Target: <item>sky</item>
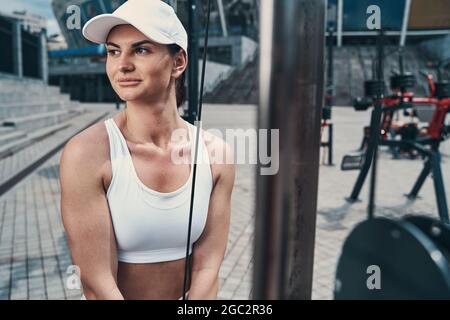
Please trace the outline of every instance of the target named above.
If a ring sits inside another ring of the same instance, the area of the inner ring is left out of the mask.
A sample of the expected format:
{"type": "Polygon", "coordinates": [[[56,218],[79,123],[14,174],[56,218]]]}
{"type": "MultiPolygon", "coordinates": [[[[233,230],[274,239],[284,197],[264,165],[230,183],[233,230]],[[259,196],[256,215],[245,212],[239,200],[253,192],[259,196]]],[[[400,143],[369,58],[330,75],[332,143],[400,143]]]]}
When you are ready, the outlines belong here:
{"type": "Polygon", "coordinates": [[[51,3],[52,0],[2,0],[2,7],[0,8],[0,12],[11,13],[16,10],[26,10],[28,13],[37,14],[46,18],[47,20],[47,34],[50,35],[56,33],[60,33],[60,29],[57,22],[52,10],[51,3]]]}

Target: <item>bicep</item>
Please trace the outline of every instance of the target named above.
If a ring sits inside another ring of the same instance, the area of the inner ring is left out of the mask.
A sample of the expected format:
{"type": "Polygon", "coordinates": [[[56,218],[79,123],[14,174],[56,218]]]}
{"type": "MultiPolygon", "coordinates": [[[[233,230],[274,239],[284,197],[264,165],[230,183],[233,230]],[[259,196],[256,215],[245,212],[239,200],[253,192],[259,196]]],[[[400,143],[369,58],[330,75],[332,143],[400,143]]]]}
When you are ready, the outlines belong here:
{"type": "Polygon", "coordinates": [[[66,233],[73,261],[80,269],[83,285],[94,286],[97,281],[107,283],[111,280],[115,282],[117,270],[117,262],[115,238],[106,197],[97,168],[94,168],[96,162],[91,160],[79,150],[79,145],[69,142],[66,146],[61,157],[60,166],[61,200],[61,216],[66,233]]]}

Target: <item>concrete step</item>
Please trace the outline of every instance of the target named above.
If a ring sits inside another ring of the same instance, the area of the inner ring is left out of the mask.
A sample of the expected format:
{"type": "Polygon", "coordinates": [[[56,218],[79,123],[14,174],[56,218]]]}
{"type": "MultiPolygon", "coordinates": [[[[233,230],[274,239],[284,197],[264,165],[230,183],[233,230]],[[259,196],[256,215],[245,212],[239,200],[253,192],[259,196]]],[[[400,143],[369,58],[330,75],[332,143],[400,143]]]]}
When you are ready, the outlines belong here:
{"type": "Polygon", "coordinates": [[[6,86],[0,83],[0,102],[5,96],[12,95],[22,94],[31,95],[53,95],[60,94],[60,88],[55,86],[31,85],[24,84],[20,85],[16,85],[6,86]]]}
{"type": "Polygon", "coordinates": [[[33,101],[40,100],[44,101],[50,99],[55,99],[70,100],[70,94],[52,93],[53,92],[48,93],[45,91],[36,93],[20,92],[8,94],[0,94],[0,105],[15,103],[20,103],[29,102],[33,101]]]}
{"type": "Polygon", "coordinates": [[[46,128],[28,135],[29,139],[33,139],[31,145],[25,141],[20,142],[16,141],[17,145],[7,148],[1,146],[3,155],[8,154],[12,156],[5,156],[0,159],[0,196],[9,190],[62,148],[69,139],[74,135],[79,132],[110,115],[110,111],[102,110],[97,111],[91,110],[82,114],[56,126],[46,128]],[[60,129],[67,124],[68,126],[60,129]],[[21,148],[18,146],[22,144],[21,148]],[[16,163],[16,165],[11,164],[16,163]]]}
{"type": "Polygon", "coordinates": [[[49,92],[45,91],[37,92],[22,92],[18,92],[5,94],[0,94],[0,105],[3,105],[17,103],[24,103],[38,101],[47,101],[50,99],[56,99],[61,96],[63,99],[67,99],[66,94],[62,94],[58,92],[49,92]]]}
{"type": "Polygon", "coordinates": [[[7,86],[22,85],[24,84],[36,86],[47,86],[48,84],[43,82],[41,79],[29,78],[23,78],[25,77],[19,78],[3,78],[1,73],[0,78],[0,84],[7,86]]]}
{"type": "Polygon", "coordinates": [[[77,102],[72,102],[69,100],[58,100],[53,98],[46,101],[27,102],[22,103],[0,104],[0,119],[26,116],[32,114],[61,110],[62,110],[77,106],[77,102]]]}
{"type": "Polygon", "coordinates": [[[13,127],[19,130],[22,130],[28,132],[39,129],[45,127],[55,125],[60,123],[84,112],[84,109],[76,108],[47,112],[26,116],[3,119],[3,126],[13,127]]]}
{"type": "Polygon", "coordinates": [[[24,135],[19,139],[15,139],[15,140],[3,145],[1,145],[0,150],[0,159],[9,156],[31,144],[36,141],[41,139],[55,132],[63,129],[69,126],[71,124],[66,121],[66,122],[41,129],[27,135],[22,132],[24,135]]]}
{"type": "Polygon", "coordinates": [[[0,72],[0,81],[3,82],[3,81],[9,83],[22,83],[27,82],[25,83],[43,84],[43,80],[41,79],[26,77],[19,77],[16,75],[11,74],[3,72],[0,72]]]}
{"type": "Polygon", "coordinates": [[[14,130],[14,131],[2,134],[0,132],[0,146],[6,145],[7,144],[13,141],[18,139],[23,138],[26,136],[26,133],[22,131],[18,130],[14,130]]]}
{"type": "Polygon", "coordinates": [[[0,135],[3,134],[9,133],[15,130],[14,128],[10,127],[4,127],[0,126],[0,135]]]}

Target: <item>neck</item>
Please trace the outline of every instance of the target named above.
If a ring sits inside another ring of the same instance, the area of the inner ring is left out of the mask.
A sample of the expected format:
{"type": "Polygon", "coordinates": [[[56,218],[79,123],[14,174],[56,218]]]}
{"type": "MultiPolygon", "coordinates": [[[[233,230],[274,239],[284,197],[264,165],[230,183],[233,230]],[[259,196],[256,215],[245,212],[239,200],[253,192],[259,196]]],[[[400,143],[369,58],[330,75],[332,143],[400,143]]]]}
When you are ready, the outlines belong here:
{"type": "Polygon", "coordinates": [[[161,103],[155,103],[149,104],[136,101],[129,101],[124,111],[124,125],[127,135],[133,143],[140,144],[153,144],[160,148],[165,149],[167,148],[170,142],[173,130],[181,128],[186,129],[183,119],[179,115],[177,110],[176,101],[165,101],[161,103]]]}

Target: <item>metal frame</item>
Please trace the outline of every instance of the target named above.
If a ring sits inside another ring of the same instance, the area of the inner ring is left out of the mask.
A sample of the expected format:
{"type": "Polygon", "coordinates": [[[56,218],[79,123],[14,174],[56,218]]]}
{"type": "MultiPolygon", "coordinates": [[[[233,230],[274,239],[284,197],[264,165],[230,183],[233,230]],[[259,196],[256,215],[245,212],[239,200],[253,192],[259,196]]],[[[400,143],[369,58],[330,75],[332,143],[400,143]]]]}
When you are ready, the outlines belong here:
{"type": "Polygon", "coordinates": [[[199,85],[198,82],[198,55],[199,51],[198,46],[199,37],[198,30],[198,11],[197,0],[188,0],[188,35],[189,33],[188,42],[188,50],[189,64],[187,72],[188,72],[188,107],[184,118],[190,123],[194,124],[197,114],[199,85]]]}
{"type": "Polygon", "coordinates": [[[402,27],[400,41],[400,46],[404,46],[406,41],[406,36],[408,27],[409,19],[411,4],[411,0],[405,0],[405,5],[403,17],[402,27]]]}
{"type": "Polygon", "coordinates": [[[279,172],[275,175],[259,175],[260,169],[264,168],[260,163],[257,167],[257,195],[255,225],[253,285],[253,299],[311,299],[317,202],[321,115],[323,104],[324,82],[325,15],[326,9],[325,0],[267,0],[261,2],[260,29],[260,105],[258,111],[258,127],[264,129],[279,129],[280,139],[279,172]],[[310,21],[300,25],[297,21],[310,21]]]}
{"type": "Polygon", "coordinates": [[[343,1],[345,0],[338,0],[337,4],[337,46],[340,47],[342,46],[343,28],[343,1]]]}
{"type": "Polygon", "coordinates": [[[219,11],[220,18],[222,30],[223,32],[223,36],[226,37],[228,36],[228,33],[226,19],[224,11],[223,2],[222,0],[217,0],[217,3],[219,11]]]}

